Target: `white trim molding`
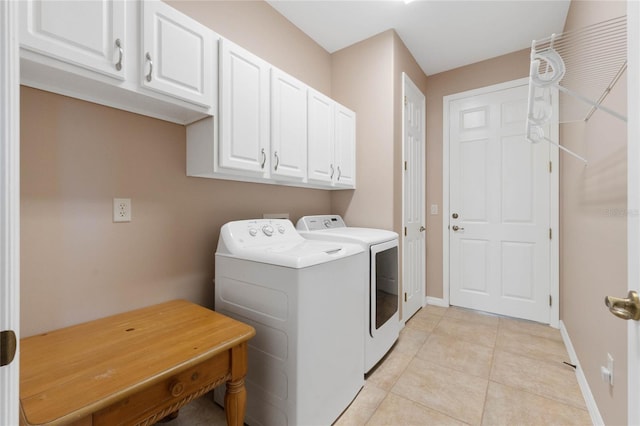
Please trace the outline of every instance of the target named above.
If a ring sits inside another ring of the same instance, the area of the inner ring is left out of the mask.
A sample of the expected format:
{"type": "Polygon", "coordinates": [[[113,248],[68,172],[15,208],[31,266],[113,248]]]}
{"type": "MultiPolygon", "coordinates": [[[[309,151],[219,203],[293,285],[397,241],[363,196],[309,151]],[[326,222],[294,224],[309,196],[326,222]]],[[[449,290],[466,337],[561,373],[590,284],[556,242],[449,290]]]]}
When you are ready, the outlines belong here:
{"type": "Polygon", "coordinates": [[[423,306],[431,305],[435,306],[444,307],[446,308],[450,306],[449,305],[448,301],[443,298],[439,298],[427,296],[425,300],[425,305],[423,306]]]}
{"type": "MultiPolygon", "coordinates": [[[[19,64],[17,15],[18,1],[0,1],[0,330],[14,330],[19,341],[19,244],[20,234],[19,223],[20,185],[19,181],[20,171],[19,155],[20,151],[19,126],[20,122],[19,95],[19,64]]],[[[13,362],[6,366],[0,368],[0,425],[17,425],[19,417],[19,347],[13,362]]]]}
{"type": "Polygon", "coordinates": [[[577,380],[588,410],[593,425],[599,426],[600,425],[605,425],[597,406],[596,402],[580,364],[579,360],[573,346],[567,330],[563,322],[564,321],[559,321],[560,325],[560,330],[562,338],[570,358],[572,364],[576,365],[576,369],[575,369],[577,380]]]}
{"type": "MultiPolygon", "coordinates": [[[[627,42],[628,68],[626,72],[627,76],[627,182],[627,208],[629,213],[627,217],[627,268],[628,290],[640,291],[640,266],[637,260],[640,255],[640,218],[637,213],[640,209],[640,118],[640,82],[637,77],[640,70],[640,3],[636,0],[627,0],[627,42]]],[[[640,406],[638,402],[640,398],[640,324],[636,321],[628,321],[627,328],[627,376],[628,380],[627,399],[627,424],[636,425],[640,424],[640,406]]]]}

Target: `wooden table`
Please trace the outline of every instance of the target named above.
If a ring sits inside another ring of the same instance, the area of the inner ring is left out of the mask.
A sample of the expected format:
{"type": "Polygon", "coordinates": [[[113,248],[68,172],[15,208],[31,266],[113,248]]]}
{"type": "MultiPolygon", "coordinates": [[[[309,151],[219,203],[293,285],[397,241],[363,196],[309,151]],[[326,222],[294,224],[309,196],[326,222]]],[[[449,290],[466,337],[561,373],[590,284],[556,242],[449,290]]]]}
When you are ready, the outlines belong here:
{"type": "Polygon", "coordinates": [[[21,340],[20,377],[21,425],[151,425],[217,386],[226,382],[225,402],[227,423],[234,426],[243,424],[246,399],[244,379],[247,369],[247,341],[255,335],[255,330],[250,326],[184,300],[177,300],[26,338],[21,340]]]}

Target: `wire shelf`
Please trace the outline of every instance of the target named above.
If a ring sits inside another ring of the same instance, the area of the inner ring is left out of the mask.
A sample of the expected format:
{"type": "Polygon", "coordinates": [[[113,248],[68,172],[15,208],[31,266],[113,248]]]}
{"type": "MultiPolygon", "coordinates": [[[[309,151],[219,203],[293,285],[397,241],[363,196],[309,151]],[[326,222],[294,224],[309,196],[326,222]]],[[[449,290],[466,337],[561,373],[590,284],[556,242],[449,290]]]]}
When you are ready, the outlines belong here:
{"type": "Polygon", "coordinates": [[[581,121],[588,121],[597,110],[604,111],[626,122],[626,116],[603,105],[604,100],[624,73],[627,66],[627,20],[625,15],[579,29],[532,41],[529,86],[529,102],[526,135],[531,142],[548,141],[573,156],[587,163],[586,159],[545,136],[544,126],[555,116],[562,123],[581,121]],[[560,92],[560,107],[557,115],[551,108],[552,92],[556,89],[560,92]]]}

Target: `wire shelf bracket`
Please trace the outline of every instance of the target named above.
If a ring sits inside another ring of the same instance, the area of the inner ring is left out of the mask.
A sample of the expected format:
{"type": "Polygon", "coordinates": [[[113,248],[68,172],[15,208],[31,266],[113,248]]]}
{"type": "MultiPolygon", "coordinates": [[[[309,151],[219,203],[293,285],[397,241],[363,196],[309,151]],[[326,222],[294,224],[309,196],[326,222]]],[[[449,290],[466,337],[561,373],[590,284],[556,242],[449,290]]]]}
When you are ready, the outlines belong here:
{"type": "Polygon", "coordinates": [[[626,116],[603,105],[604,101],[626,70],[627,66],[627,45],[626,16],[621,16],[576,30],[565,32],[532,42],[529,84],[528,108],[526,124],[526,138],[533,143],[545,141],[587,164],[587,159],[547,137],[544,126],[557,116],[561,123],[580,121],[588,121],[597,110],[603,111],[623,121],[628,121],[626,116]],[[552,108],[551,97],[556,88],[560,94],[560,107],[559,114],[555,114],[552,108]]]}

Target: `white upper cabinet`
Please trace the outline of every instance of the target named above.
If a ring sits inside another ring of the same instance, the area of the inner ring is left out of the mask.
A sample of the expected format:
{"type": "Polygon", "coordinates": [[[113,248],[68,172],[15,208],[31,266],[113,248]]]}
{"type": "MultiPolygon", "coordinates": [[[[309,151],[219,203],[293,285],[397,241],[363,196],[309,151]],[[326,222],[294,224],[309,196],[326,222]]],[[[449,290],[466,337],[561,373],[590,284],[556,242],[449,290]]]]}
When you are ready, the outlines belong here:
{"type": "Polygon", "coordinates": [[[331,184],[335,171],[335,167],[333,162],[334,156],[334,142],[335,130],[334,126],[335,114],[335,101],[320,93],[312,89],[309,89],[308,96],[308,180],[312,181],[331,184]]]}
{"type": "Polygon", "coordinates": [[[219,166],[225,169],[246,172],[256,175],[266,176],[270,168],[269,135],[269,75],[270,65],[265,61],[227,40],[221,38],[220,45],[220,91],[219,114],[220,131],[219,152],[219,166]]]}
{"type": "Polygon", "coordinates": [[[122,80],[126,77],[125,70],[128,65],[124,59],[124,50],[130,47],[128,38],[125,32],[125,2],[116,0],[68,1],[35,0],[20,0],[20,42],[22,47],[46,56],[66,62],[122,80]]]}
{"type": "Polygon", "coordinates": [[[308,181],[322,183],[341,188],[355,188],[355,177],[356,117],[355,113],[319,92],[309,89],[308,102],[308,181]]]}
{"type": "Polygon", "coordinates": [[[216,71],[214,67],[215,54],[214,45],[216,37],[212,30],[158,0],[144,0],[142,4],[142,37],[141,80],[144,87],[206,107],[211,107],[214,103],[216,84],[216,71]]]}
{"type": "Polygon", "coordinates": [[[354,188],[356,180],[355,174],[356,170],[356,155],[355,151],[356,145],[355,141],[356,133],[356,117],[354,112],[336,103],[335,116],[335,157],[336,171],[334,175],[334,185],[354,188]]]}
{"type": "Polygon", "coordinates": [[[272,68],[271,73],[271,176],[280,178],[302,180],[307,177],[307,86],[303,83],[276,68],[272,68]]]}
{"type": "Polygon", "coordinates": [[[185,125],[217,113],[217,33],[158,0],[20,0],[20,31],[21,84],[56,93],[185,125]]]}

